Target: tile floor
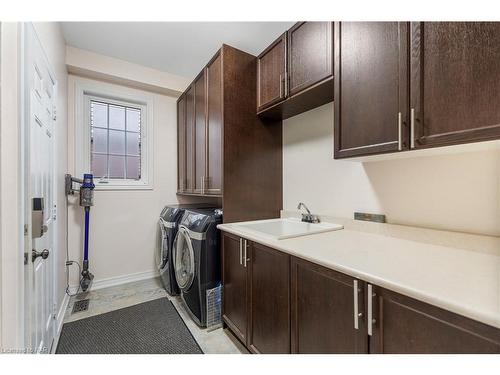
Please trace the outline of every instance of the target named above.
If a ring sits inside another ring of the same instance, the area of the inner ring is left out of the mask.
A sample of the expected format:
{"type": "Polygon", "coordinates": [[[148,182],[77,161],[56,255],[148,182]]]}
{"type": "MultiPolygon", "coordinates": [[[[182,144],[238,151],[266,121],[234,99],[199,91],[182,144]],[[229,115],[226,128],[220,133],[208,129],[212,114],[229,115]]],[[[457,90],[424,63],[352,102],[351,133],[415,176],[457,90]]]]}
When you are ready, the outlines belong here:
{"type": "Polygon", "coordinates": [[[221,328],[210,331],[198,327],[189,316],[183,303],[180,297],[170,297],[163,288],[159,279],[155,278],[97,290],[71,297],[65,314],[64,323],[70,322],[81,319],[138,304],[159,298],[166,297],[171,301],[177,310],[205,354],[239,354],[248,352],[230,332],[221,328]],[[90,301],[88,310],[82,312],[72,313],[73,305],[75,301],[80,299],[89,299],[90,301]]]}

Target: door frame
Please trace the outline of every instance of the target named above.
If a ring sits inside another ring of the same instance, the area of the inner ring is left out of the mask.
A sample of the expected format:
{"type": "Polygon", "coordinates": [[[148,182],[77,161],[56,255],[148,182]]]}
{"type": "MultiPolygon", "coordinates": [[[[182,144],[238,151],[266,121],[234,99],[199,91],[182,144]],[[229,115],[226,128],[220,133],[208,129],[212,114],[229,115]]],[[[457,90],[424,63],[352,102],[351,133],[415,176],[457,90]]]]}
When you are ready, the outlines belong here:
{"type": "Polygon", "coordinates": [[[9,181],[5,185],[1,185],[0,192],[0,198],[2,202],[11,202],[0,206],[0,230],[1,234],[0,249],[0,279],[1,339],[0,346],[5,350],[15,353],[23,352],[27,349],[24,334],[24,258],[24,176],[23,172],[24,160],[24,129],[22,121],[23,108],[21,91],[22,85],[22,24],[15,22],[2,22],[1,27],[1,83],[0,158],[0,181],[9,181]]]}

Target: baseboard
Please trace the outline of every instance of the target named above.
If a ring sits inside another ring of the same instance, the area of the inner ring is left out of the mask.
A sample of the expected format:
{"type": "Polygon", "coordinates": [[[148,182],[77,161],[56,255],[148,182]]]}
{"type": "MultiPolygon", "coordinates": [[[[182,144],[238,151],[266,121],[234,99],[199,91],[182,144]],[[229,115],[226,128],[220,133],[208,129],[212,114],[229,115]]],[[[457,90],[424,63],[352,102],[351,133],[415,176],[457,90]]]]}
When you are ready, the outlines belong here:
{"type": "MultiPolygon", "coordinates": [[[[90,289],[91,290],[97,290],[101,289],[120,285],[132,282],[140,281],[155,278],[159,276],[158,271],[149,271],[131,274],[119,276],[103,279],[98,280],[94,280],[90,289]]],[[[78,285],[71,285],[70,288],[70,293],[72,294],[76,293],[78,289],[78,285]]]]}
{"type": "Polygon", "coordinates": [[[51,352],[54,353],[57,347],[62,328],[66,311],[69,303],[70,299],[69,295],[65,292],[64,297],[58,312],[57,314],[56,323],[56,332],[54,340],[52,346],[51,352]]]}

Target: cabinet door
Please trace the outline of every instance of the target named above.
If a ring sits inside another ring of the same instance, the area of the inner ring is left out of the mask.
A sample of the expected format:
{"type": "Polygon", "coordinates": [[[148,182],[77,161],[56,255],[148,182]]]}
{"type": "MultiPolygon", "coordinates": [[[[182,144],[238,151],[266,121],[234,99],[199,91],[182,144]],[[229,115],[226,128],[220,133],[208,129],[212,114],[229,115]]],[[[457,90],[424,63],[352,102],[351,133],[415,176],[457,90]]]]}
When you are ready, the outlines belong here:
{"type": "Polygon", "coordinates": [[[420,148],[500,138],[500,22],[426,22],[411,24],[411,107],[414,111],[414,148],[420,148]]]}
{"type": "Polygon", "coordinates": [[[294,257],[292,263],[291,280],[292,284],[291,289],[292,353],[327,354],[336,354],[367,353],[368,349],[364,315],[363,283],[351,277],[294,257]],[[357,308],[357,314],[363,314],[360,316],[355,314],[357,308]]]}
{"type": "Polygon", "coordinates": [[[177,102],[177,137],[178,175],[178,179],[177,192],[184,192],[186,187],[186,96],[182,95],[177,102]]]}
{"type": "Polygon", "coordinates": [[[194,87],[195,86],[191,85],[186,92],[185,96],[186,98],[186,152],[186,157],[185,161],[186,165],[185,186],[185,192],[190,193],[194,192],[194,124],[195,106],[194,87]]]}
{"type": "Polygon", "coordinates": [[[247,269],[244,265],[242,259],[242,239],[236,236],[224,232],[222,236],[223,252],[223,270],[222,274],[223,294],[223,309],[222,316],[224,321],[235,335],[245,344],[247,339],[247,269]]]}
{"type": "Polygon", "coordinates": [[[476,353],[500,353],[500,330],[410,298],[378,287],[373,287],[374,315],[375,322],[372,336],[370,340],[370,353],[412,354],[432,354],[441,353],[445,354],[476,353]]]}
{"type": "Polygon", "coordinates": [[[407,38],[408,24],[395,22],[342,22],[335,24],[334,39],[334,81],[335,113],[334,120],[335,158],[364,155],[408,149],[408,45],[407,38]]]}
{"type": "Polygon", "coordinates": [[[290,257],[286,254],[256,243],[251,243],[249,264],[250,280],[250,313],[248,347],[253,353],[290,353],[290,257]]]}
{"type": "Polygon", "coordinates": [[[284,84],[285,83],[286,61],[286,33],[285,33],[274,42],[259,55],[257,59],[257,112],[283,100],[286,96],[284,84]]]}
{"type": "Polygon", "coordinates": [[[205,193],[212,194],[218,195],[222,194],[222,121],[223,117],[222,98],[222,75],[221,56],[219,52],[214,59],[209,63],[206,70],[207,78],[207,147],[207,161],[206,184],[205,193]]]}
{"type": "Polygon", "coordinates": [[[302,22],[297,24],[288,31],[288,77],[289,86],[287,94],[291,96],[333,75],[333,56],[333,26],[332,22],[302,22]]]}
{"type": "Polygon", "coordinates": [[[195,144],[194,149],[194,192],[199,194],[203,193],[205,181],[206,155],[206,90],[205,69],[194,81],[195,102],[194,135],[195,144]]]}

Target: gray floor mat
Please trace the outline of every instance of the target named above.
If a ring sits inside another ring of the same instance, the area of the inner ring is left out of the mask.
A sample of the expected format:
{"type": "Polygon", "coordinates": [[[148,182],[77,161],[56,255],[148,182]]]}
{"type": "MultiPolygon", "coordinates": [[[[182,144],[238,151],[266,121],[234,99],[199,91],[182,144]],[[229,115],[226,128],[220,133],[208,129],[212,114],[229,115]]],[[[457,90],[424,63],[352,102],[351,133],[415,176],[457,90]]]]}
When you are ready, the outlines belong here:
{"type": "Polygon", "coordinates": [[[170,354],[202,354],[202,351],[173,305],[166,297],[91,317],[64,324],[58,344],[56,354],[170,354]]]}

